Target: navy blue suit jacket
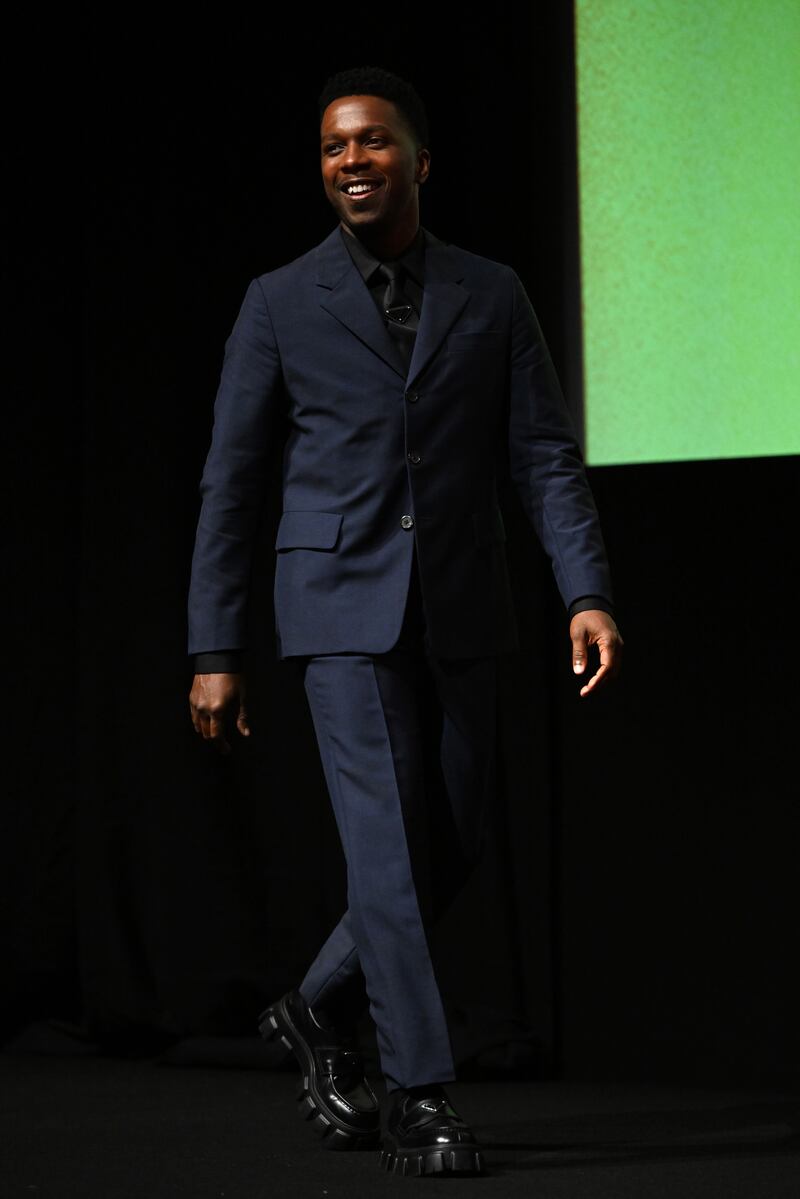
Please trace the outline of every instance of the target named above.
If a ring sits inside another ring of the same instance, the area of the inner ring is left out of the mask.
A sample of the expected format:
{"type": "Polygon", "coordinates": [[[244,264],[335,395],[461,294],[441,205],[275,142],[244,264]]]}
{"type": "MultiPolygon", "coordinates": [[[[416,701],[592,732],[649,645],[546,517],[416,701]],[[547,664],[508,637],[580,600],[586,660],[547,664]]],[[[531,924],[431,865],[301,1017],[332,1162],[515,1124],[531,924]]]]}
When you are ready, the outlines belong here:
{"type": "Polygon", "coordinates": [[[425,288],[416,341],[407,378],[403,363],[337,227],[319,245],[287,265],[251,280],[226,347],[215,404],[212,442],[200,484],[202,500],[193,558],[189,599],[189,654],[244,646],[249,575],[271,448],[279,428],[284,436],[282,492],[283,508],[275,541],[274,609],[277,657],[344,652],[381,653],[394,646],[402,621],[415,540],[430,651],[447,658],[491,654],[518,648],[517,628],[507,570],[504,527],[496,493],[499,473],[509,470],[527,515],[548,555],[565,605],[584,595],[613,596],[599,522],[575,435],[539,324],[519,278],[511,268],[443,242],[426,231],[425,288]]]}

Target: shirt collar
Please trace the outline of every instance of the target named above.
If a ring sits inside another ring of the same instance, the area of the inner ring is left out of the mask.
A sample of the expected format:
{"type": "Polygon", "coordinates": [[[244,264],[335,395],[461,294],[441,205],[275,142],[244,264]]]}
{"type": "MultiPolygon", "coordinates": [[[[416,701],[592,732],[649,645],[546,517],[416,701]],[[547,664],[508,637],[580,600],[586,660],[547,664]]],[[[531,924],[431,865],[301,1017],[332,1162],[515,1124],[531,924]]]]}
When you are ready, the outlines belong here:
{"type": "MultiPolygon", "coordinates": [[[[340,224],[340,234],[358,270],[367,283],[376,269],[381,265],[381,261],[374,256],[355,235],[340,224]]],[[[395,261],[402,263],[406,270],[420,286],[424,286],[424,271],[426,236],[423,227],[419,226],[416,235],[405,251],[395,261]]]]}

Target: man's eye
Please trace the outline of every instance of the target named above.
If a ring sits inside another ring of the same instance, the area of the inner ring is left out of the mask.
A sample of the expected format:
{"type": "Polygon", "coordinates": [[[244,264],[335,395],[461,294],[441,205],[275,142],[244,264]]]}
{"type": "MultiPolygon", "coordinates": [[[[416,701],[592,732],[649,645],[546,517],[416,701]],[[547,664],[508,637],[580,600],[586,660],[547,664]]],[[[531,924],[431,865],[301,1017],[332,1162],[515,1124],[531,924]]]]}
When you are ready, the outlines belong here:
{"type": "Polygon", "coordinates": [[[323,148],[323,153],[328,154],[334,151],[339,148],[339,143],[335,144],[331,144],[323,148]]]}
{"type": "Polygon", "coordinates": [[[384,139],[378,136],[375,136],[368,139],[368,144],[384,144],[384,139]]]}

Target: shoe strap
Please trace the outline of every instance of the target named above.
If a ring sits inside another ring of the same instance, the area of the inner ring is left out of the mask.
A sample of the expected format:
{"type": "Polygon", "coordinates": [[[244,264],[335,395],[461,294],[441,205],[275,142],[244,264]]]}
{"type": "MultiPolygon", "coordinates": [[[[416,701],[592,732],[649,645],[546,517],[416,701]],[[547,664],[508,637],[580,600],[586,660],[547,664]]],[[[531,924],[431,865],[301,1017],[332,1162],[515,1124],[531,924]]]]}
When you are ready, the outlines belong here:
{"type": "Polygon", "coordinates": [[[358,1077],[364,1074],[364,1066],[362,1057],[358,1052],[340,1047],[333,1047],[329,1049],[320,1049],[318,1052],[326,1071],[330,1072],[332,1076],[341,1077],[358,1077]]]}
{"type": "Polygon", "coordinates": [[[466,1127],[465,1123],[452,1106],[447,1098],[427,1099],[416,1101],[414,1113],[414,1127],[423,1127],[440,1122],[444,1116],[449,1122],[449,1126],[456,1125],[466,1127]],[[420,1118],[417,1118],[419,1112],[420,1118]],[[425,1112],[424,1116],[420,1115],[425,1112]]]}

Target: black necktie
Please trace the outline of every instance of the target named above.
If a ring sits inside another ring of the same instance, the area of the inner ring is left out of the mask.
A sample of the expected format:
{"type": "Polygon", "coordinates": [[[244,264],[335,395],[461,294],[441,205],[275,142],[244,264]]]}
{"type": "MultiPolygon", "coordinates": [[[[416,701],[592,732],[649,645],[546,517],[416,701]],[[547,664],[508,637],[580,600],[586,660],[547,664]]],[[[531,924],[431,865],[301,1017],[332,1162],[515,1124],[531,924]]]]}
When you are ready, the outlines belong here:
{"type": "Polygon", "coordinates": [[[414,346],[418,324],[418,316],[403,288],[405,269],[399,262],[383,263],[379,269],[380,276],[386,283],[383,299],[383,309],[388,331],[398,346],[407,371],[410,364],[414,346]]]}

